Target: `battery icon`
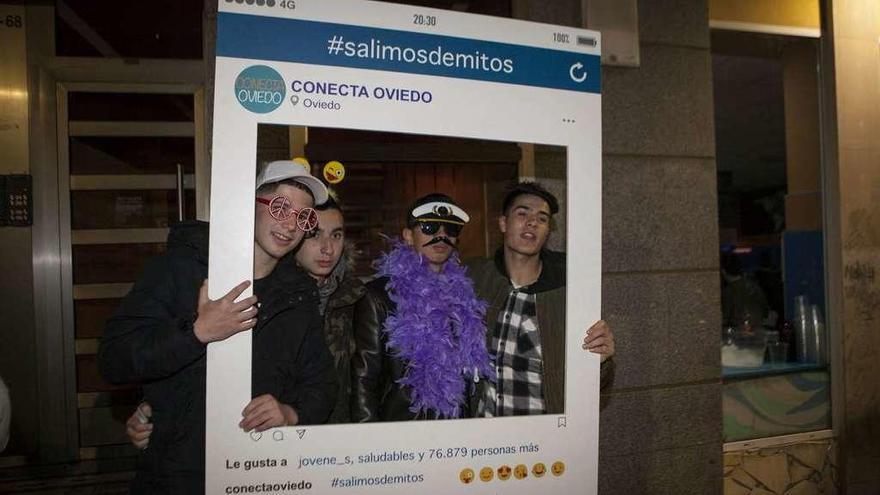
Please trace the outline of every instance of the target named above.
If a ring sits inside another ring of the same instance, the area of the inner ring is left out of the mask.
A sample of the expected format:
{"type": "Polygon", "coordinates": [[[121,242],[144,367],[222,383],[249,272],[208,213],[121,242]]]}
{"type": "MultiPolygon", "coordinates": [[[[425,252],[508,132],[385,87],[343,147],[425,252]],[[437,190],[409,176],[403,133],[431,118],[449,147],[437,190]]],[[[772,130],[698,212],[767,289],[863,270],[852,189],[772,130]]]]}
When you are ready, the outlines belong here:
{"type": "Polygon", "coordinates": [[[582,46],[586,46],[593,47],[597,46],[597,39],[592,37],[584,36],[577,36],[577,45],[582,46]]]}

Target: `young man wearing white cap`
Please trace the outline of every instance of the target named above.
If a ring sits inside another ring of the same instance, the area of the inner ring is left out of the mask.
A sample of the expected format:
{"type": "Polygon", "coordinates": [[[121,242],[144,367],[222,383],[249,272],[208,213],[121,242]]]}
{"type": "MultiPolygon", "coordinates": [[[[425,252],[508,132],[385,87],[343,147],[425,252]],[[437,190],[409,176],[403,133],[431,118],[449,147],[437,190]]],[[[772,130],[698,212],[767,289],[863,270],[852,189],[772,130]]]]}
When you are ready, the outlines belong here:
{"type": "Polygon", "coordinates": [[[305,233],[317,228],[317,216],[312,207],[327,200],[327,189],[300,165],[286,160],[269,163],[257,178],[254,242],[254,296],[235,302],[251,282],[242,282],[217,301],[207,298],[208,225],[199,221],[180,224],[171,229],[165,254],[152,260],[108,324],[99,348],[100,373],[111,383],[142,383],[145,400],[151,404],[153,429],[149,448],[140,452],[132,493],[200,493],[204,491],[205,387],[207,344],[253,328],[252,401],[243,407],[241,429],[261,431],[279,426],[325,422],[334,404],[337,383],[333,364],[323,337],[315,283],[286,256],[300,243],[305,233]]]}

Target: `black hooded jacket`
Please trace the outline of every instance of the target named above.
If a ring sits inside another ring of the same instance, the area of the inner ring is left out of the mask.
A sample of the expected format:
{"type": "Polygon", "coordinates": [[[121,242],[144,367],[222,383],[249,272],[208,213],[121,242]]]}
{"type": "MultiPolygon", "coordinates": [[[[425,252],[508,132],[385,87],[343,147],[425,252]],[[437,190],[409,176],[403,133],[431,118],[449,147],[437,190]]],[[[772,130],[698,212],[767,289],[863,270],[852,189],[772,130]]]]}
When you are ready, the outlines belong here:
{"type": "MultiPolygon", "coordinates": [[[[208,225],[202,222],[188,222],[174,226],[169,236],[166,254],[150,260],[142,275],[108,323],[99,348],[99,365],[102,376],[113,384],[136,383],[143,386],[145,400],[152,406],[154,427],[148,448],[140,453],[133,493],[200,493],[204,492],[206,364],[206,347],[193,333],[199,290],[208,270],[208,225]]],[[[259,302],[258,322],[253,334],[252,397],[268,394],[296,409],[301,424],[325,423],[334,404],[337,382],[332,359],[327,349],[317,308],[318,296],[313,280],[287,259],[282,259],[270,275],[253,283],[259,302]]]]}

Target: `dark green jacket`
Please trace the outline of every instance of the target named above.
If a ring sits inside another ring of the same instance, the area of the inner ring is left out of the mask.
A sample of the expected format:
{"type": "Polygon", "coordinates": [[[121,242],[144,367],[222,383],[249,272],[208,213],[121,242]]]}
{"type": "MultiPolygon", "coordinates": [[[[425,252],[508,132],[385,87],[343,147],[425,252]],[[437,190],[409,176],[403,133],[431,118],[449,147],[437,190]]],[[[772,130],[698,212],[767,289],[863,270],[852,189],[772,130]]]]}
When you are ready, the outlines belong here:
{"type": "Polygon", "coordinates": [[[324,315],[324,327],[327,346],[332,354],[338,376],[339,386],[335,405],[327,422],[332,423],[346,423],[350,421],[350,409],[349,400],[351,389],[350,360],[354,352],[353,317],[355,303],[362,298],[365,292],[364,284],[357,278],[347,272],[340,282],[337,289],[330,295],[324,315]]]}
{"type": "MultiPolygon", "coordinates": [[[[542,261],[542,271],[537,281],[526,289],[536,294],[538,324],[543,358],[543,375],[542,382],[546,413],[553,414],[562,413],[564,409],[565,349],[566,279],[566,253],[544,250],[541,255],[542,261]]],[[[467,265],[478,297],[486,301],[489,306],[486,313],[487,345],[491,347],[492,334],[499,314],[511,289],[511,283],[504,263],[502,249],[499,249],[493,259],[468,260],[467,265]]],[[[601,365],[601,387],[605,388],[611,381],[613,364],[610,358],[601,365]]]]}

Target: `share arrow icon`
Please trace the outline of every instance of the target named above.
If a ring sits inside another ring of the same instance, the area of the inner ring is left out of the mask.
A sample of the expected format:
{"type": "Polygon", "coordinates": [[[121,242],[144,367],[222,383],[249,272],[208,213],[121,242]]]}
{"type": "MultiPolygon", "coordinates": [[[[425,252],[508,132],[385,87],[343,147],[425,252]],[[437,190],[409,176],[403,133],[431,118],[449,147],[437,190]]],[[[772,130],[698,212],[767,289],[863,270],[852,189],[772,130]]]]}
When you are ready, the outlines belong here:
{"type": "Polygon", "coordinates": [[[302,439],[303,438],[305,433],[306,433],[306,429],[297,429],[296,431],[300,439],[302,439]]]}

